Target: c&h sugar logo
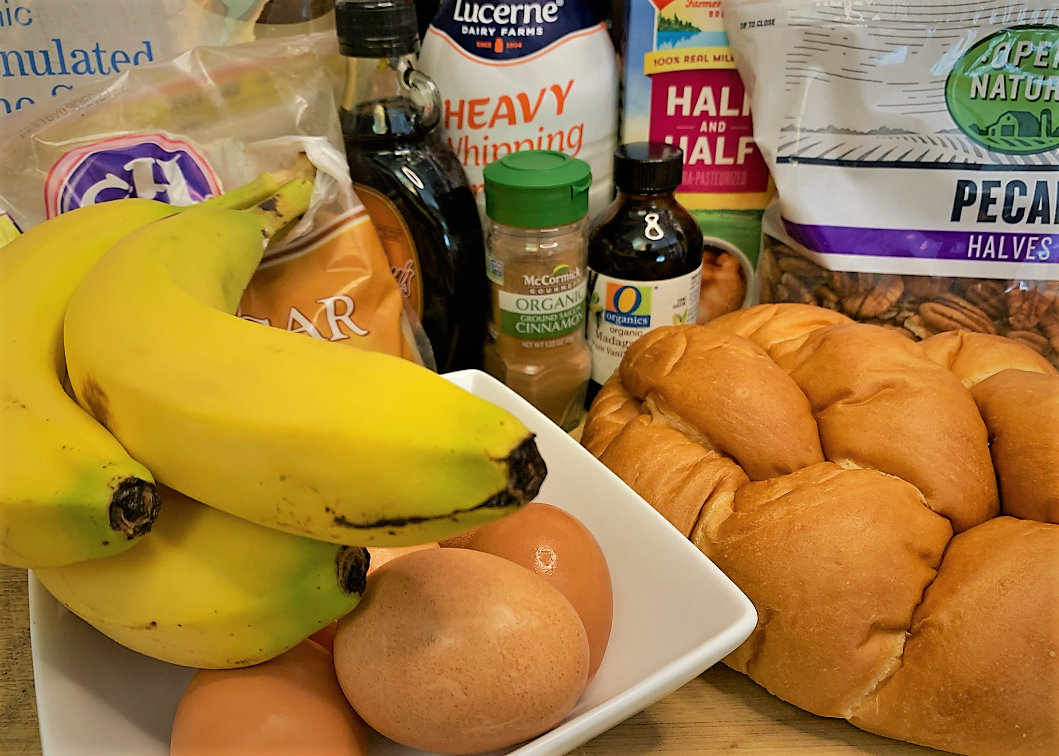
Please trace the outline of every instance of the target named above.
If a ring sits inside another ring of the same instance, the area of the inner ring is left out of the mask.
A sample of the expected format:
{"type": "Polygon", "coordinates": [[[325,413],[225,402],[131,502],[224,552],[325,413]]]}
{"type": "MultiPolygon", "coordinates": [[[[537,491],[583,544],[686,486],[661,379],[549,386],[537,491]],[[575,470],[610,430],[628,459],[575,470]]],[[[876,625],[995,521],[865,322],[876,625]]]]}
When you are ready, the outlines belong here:
{"type": "Polygon", "coordinates": [[[1003,30],[987,37],[964,53],[948,76],[945,89],[947,107],[954,122],[971,140],[995,152],[1020,155],[1038,154],[1059,148],[1059,27],[1043,25],[1021,25],[1003,30]]]}
{"type": "Polygon", "coordinates": [[[222,188],[216,175],[200,152],[186,142],[155,134],[123,137],[101,141],[67,152],[52,168],[44,185],[47,218],[81,207],[128,197],[136,197],[161,201],[174,206],[188,206],[220,193],[222,188]]]}
{"type": "Polygon", "coordinates": [[[637,286],[612,282],[607,282],[605,302],[603,317],[606,322],[620,327],[643,328],[651,327],[651,307],[652,285],[637,286]]]}

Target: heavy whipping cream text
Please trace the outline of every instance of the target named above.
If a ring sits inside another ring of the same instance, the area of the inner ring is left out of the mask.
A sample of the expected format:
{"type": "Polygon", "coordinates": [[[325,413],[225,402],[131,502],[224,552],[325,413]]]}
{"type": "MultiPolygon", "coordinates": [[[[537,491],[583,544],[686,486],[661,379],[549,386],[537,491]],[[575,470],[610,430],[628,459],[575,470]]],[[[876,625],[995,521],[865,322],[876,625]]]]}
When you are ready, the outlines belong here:
{"type": "MultiPolygon", "coordinates": [[[[566,81],[539,88],[536,92],[519,92],[514,95],[444,101],[443,127],[449,134],[447,142],[465,166],[481,167],[512,152],[532,149],[561,151],[576,157],[580,155],[583,146],[585,122],[577,122],[567,128],[551,131],[542,123],[548,118],[562,118],[575,81],[571,78],[566,81]],[[490,140],[490,133],[498,124],[502,126],[535,126],[536,133],[511,141],[490,140]],[[455,139],[453,133],[462,133],[455,139]]],[[[481,193],[481,184],[475,186],[476,193],[481,193]]]]}
{"type": "Polygon", "coordinates": [[[584,160],[592,166],[591,215],[603,210],[611,194],[611,157],[617,138],[617,73],[614,52],[608,34],[584,0],[552,0],[548,2],[499,3],[470,0],[447,0],[442,6],[425,38],[419,64],[435,81],[444,95],[442,125],[448,144],[464,166],[480,206],[484,208],[483,166],[508,154],[528,150],[557,150],[584,160]]]}

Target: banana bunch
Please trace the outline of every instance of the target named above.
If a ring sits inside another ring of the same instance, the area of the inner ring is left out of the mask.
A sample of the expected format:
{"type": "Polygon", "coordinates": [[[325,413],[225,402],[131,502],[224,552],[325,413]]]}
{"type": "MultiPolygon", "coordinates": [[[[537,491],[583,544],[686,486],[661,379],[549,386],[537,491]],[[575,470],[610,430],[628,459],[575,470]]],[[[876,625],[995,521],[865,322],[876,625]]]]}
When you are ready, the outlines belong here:
{"type": "Polygon", "coordinates": [[[369,564],[365,546],[397,546],[439,540],[516,510],[535,496],[547,472],[531,435],[515,417],[409,362],[270,328],[232,316],[269,241],[282,235],[309,206],[311,180],[268,174],[247,186],[185,210],[140,200],[122,200],[68,213],[33,229],[0,254],[0,562],[33,568],[43,584],[69,609],[121,644],[171,663],[214,668],[244,666],[269,659],[354,608],[369,564]]]}

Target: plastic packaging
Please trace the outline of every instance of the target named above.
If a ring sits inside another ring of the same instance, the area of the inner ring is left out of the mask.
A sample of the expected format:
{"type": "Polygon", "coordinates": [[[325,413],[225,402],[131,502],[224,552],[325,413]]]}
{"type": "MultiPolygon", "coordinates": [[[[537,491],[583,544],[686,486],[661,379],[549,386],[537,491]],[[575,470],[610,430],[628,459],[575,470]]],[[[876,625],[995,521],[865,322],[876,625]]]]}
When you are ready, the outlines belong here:
{"type": "Polygon", "coordinates": [[[35,108],[15,122],[16,129],[0,143],[0,211],[7,211],[22,229],[79,206],[136,195],[185,206],[249,181],[261,172],[288,166],[300,152],[306,152],[319,171],[310,212],[268,256],[246,290],[239,313],[248,319],[327,340],[345,342],[431,364],[430,355],[420,355],[403,299],[378,238],[352,187],[341,148],[341,135],[326,56],[335,52],[334,34],[328,33],[227,48],[197,48],[173,59],[134,68],[116,78],[75,92],[56,109],[35,108]]]}
{"type": "Polygon", "coordinates": [[[0,134],[10,125],[8,117],[35,105],[49,107],[67,99],[72,90],[122,73],[132,67],[162,61],[198,46],[224,46],[245,43],[264,36],[290,35],[333,28],[333,19],[328,13],[328,0],[2,0],[0,10],[0,134]]]}
{"type": "Polygon", "coordinates": [[[756,138],[775,178],[780,195],[764,216],[760,301],[790,301],[821,305],[918,340],[942,331],[967,330],[1008,335],[1059,364],[1059,88],[1059,9],[1052,0],[1000,0],[986,4],[939,0],[929,5],[907,0],[887,0],[866,5],[788,0],[728,4],[726,22],[738,66],[752,93],[756,138]]]}

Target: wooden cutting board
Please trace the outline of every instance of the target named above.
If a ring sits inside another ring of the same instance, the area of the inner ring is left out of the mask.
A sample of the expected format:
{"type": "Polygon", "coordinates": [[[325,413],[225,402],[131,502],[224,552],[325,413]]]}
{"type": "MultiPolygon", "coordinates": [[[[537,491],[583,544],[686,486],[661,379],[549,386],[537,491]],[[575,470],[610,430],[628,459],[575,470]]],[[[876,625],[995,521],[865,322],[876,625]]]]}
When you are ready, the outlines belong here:
{"type": "MultiPolygon", "coordinates": [[[[673,694],[576,750],[574,756],[632,756],[642,754],[664,754],[674,756],[707,756],[736,753],[745,756],[942,756],[940,752],[882,738],[858,730],[843,721],[818,718],[780,701],[743,676],[719,664],[673,694]]],[[[29,633],[26,571],[0,566],[0,756],[41,756],[36,713],[29,633]]]]}

